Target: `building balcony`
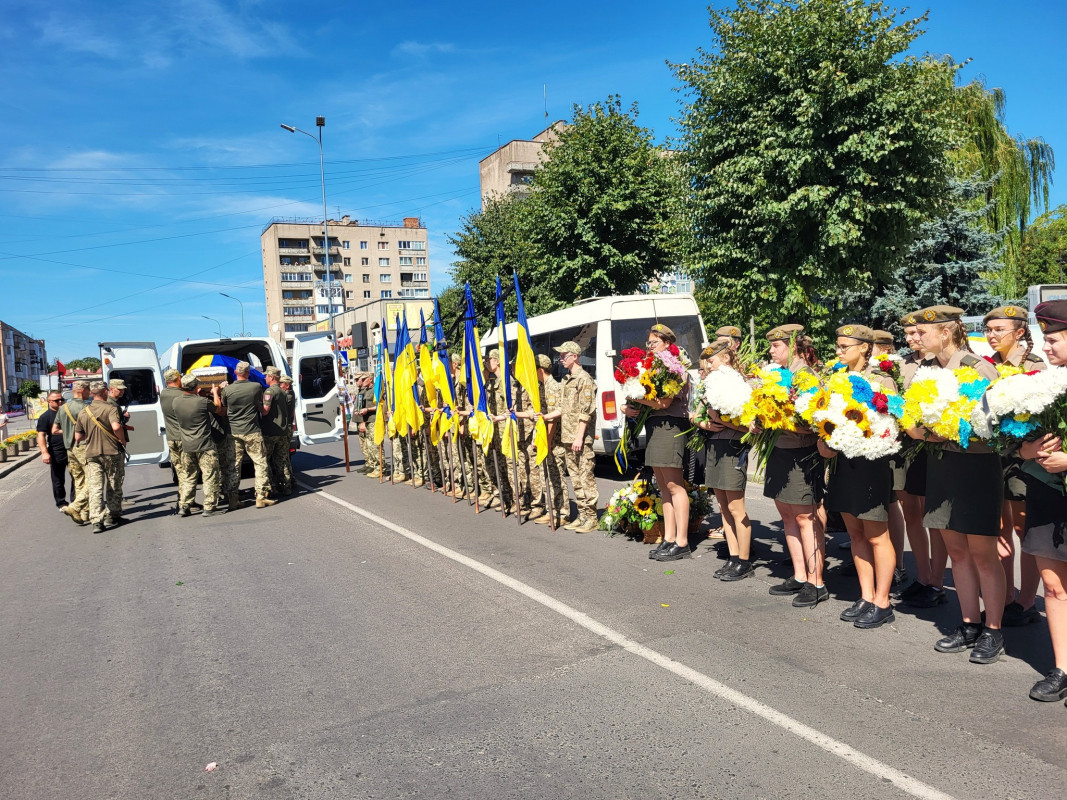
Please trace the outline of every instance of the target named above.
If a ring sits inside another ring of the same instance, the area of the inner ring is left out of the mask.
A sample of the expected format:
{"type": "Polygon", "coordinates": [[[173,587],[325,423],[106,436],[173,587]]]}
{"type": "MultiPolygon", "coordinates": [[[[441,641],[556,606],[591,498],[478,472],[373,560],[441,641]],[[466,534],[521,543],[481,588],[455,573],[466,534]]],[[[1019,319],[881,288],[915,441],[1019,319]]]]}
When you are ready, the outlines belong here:
{"type": "MultiPolygon", "coordinates": [[[[326,254],[326,248],[318,246],[312,246],[310,249],[311,254],[322,256],[326,254]]],[[[340,255],[341,247],[332,245],[329,248],[329,254],[331,257],[340,255]]]]}
{"type": "Polygon", "coordinates": [[[408,287],[421,288],[428,288],[429,283],[428,281],[424,281],[402,280],[400,283],[401,287],[408,288],[408,287]]]}
{"type": "Polygon", "coordinates": [[[308,255],[309,249],[305,247],[303,248],[279,247],[278,251],[280,255],[308,255]]]}

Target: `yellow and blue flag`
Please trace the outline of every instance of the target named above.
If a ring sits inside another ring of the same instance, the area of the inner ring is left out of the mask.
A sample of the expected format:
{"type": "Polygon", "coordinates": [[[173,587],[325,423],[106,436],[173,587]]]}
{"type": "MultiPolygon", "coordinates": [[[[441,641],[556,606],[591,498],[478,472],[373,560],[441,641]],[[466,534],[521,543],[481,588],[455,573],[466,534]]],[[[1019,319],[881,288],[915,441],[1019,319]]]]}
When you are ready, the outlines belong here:
{"type": "Polygon", "coordinates": [[[472,410],[468,422],[470,432],[473,438],[487,454],[494,436],[494,426],[489,416],[481,365],[479,339],[473,298],[469,283],[465,286],[464,341],[464,366],[467,385],[468,402],[472,410]]]}
{"type": "Polygon", "coordinates": [[[537,368],[536,359],[532,347],[527,318],[521,294],[517,273],[513,273],[514,287],[517,304],[517,320],[516,343],[515,376],[516,380],[528,394],[533,409],[538,415],[534,421],[534,441],[536,449],[536,463],[541,464],[548,454],[549,449],[546,425],[541,417],[540,386],[537,376],[537,368]]]}

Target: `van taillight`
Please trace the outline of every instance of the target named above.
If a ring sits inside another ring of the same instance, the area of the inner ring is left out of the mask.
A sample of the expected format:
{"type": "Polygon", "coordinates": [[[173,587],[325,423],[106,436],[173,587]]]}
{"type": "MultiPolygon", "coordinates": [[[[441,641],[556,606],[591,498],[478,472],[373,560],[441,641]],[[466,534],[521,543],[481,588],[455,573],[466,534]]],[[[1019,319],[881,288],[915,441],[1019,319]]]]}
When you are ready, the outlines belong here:
{"type": "Polygon", "coordinates": [[[617,409],[615,401],[615,395],[614,391],[604,391],[602,401],[603,409],[602,418],[606,421],[617,419],[617,409]]]}

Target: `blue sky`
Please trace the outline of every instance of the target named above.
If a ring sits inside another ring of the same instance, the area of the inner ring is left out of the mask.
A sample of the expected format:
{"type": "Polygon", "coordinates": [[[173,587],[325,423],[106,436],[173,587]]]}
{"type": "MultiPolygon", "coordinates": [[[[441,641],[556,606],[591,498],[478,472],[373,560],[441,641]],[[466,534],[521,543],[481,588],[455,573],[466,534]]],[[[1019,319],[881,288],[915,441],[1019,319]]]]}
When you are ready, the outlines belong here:
{"type": "MultiPolygon", "coordinates": [[[[249,331],[266,335],[259,234],[271,217],[321,217],[317,149],[312,140],[282,131],[282,122],[313,131],[315,115],[326,115],[327,204],[331,214],[378,220],[421,216],[429,230],[433,291],[446,288],[452,255],[446,238],[479,203],[477,162],[500,143],[533,135],[545,126],[545,84],[549,121],[567,117],[573,104],[589,104],[615,93],[640,104],[640,121],[662,140],[674,134],[681,99],[666,61],[684,62],[710,43],[705,2],[543,2],[531,5],[473,2],[386,4],[200,0],[84,2],[7,0],[0,30],[0,231],[0,319],[47,342],[50,359],[95,355],[98,340],[155,340],[162,350],[175,340],[216,336],[215,318],[227,336],[240,330],[239,306],[219,291],[243,300],[249,331]]],[[[1043,137],[1067,160],[1066,68],[1060,55],[1067,28],[1061,2],[1018,3],[936,0],[918,50],[972,60],[963,73],[1005,89],[1010,132],[1043,137]]],[[[1065,187],[1056,185],[1051,204],[1067,203],[1065,187]]]]}

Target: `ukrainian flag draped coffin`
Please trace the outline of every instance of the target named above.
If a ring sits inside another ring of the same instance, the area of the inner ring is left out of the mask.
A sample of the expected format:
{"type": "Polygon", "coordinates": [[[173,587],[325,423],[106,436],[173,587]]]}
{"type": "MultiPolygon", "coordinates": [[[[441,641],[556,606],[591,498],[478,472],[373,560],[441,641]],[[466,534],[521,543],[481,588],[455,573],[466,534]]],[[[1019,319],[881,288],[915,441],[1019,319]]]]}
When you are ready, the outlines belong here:
{"type": "MultiPolygon", "coordinates": [[[[187,374],[195,369],[214,367],[225,367],[227,371],[227,380],[231,383],[235,381],[235,368],[241,359],[223,355],[203,355],[190,365],[186,372],[187,374]]],[[[267,386],[264,374],[254,368],[250,368],[249,379],[257,382],[263,386],[267,386]]]]}

